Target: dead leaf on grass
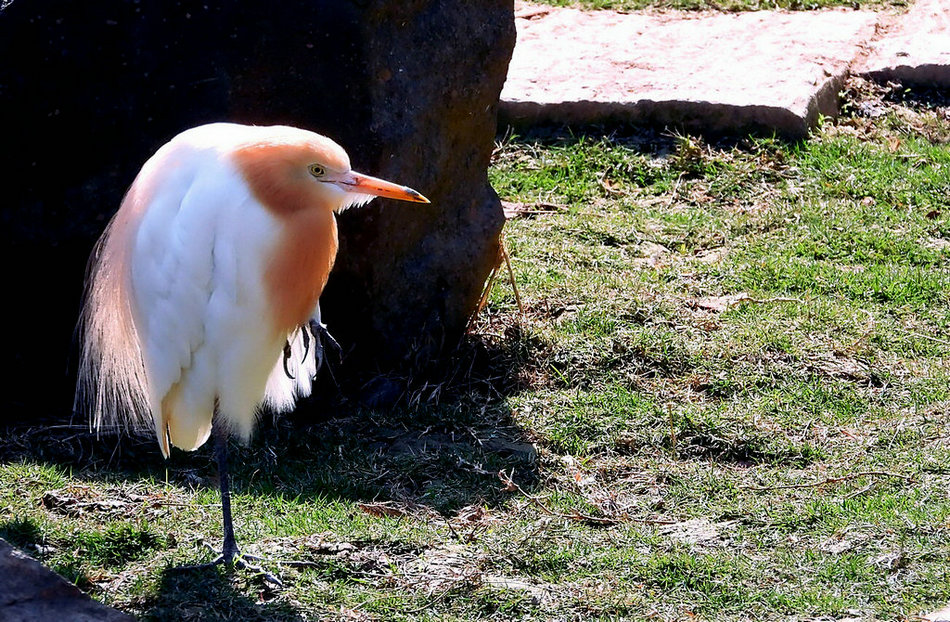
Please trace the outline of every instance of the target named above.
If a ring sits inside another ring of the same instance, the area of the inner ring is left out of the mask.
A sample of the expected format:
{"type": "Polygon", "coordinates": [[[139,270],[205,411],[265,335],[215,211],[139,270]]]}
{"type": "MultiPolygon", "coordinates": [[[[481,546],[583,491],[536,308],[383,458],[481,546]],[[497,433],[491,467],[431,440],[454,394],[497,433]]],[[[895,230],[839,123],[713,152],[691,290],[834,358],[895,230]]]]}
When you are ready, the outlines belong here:
{"type": "Polygon", "coordinates": [[[740,302],[751,299],[748,293],[741,293],[729,295],[708,297],[693,300],[691,305],[697,308],[704,309],[716,312],[723,312],[734,306],[740,302]]]}
{"type": "Polygon", "coordinates": [[[354,609],[348,608],[342,605],[341,604],[339,611],[339,616],[341,620],[348,620],[360,622],[369,621],[376,619],[370,614],[354,609]]]}
{"type": "Polygon", "coordinates": [[[849,357],[836,355],[825,358],[817,358],[812,361],[814,369],[832,377],[837,377],[854,380],[862,380],[867,378],[870,370],[868,365],[849,357]]]}
{"type": "Polygon", "coordinates": [[[874,565],[890,571],[898,570],[907,566],[909,562],[908,558],[902,550],[893,550],[884,552],[870,561],[874,565]]]}
{"type": "Polygon", "coordinates": [[[778,297],[766,299],[759,299],[751,297],[745,291],[737,294],[701,298],[688,301],[690,306],[715,312],[723,312],[741,303],[766,304],[785,302],[803,303],[802,299],[794,298],[778,297]]]}
{"type": "Polygon", "coordinates": [[[566,210],[567,206],[551,203],[543,202],[525,203],[521,202],[501,201],[504,215],[507,220],[541,214],[546,214],[566,210]]]}
{"type": "Polygon", "coordinates": [[[372,503],[358,503],[357,506],[364,512],[376,517],[400,517],[405,516],[409,513],[406,508],[398,506],[391,502],[374,502],[372,503]]]}
{"type": "Polygon", "coordinates": [[[640,257],[633,259],[633,264],[638,266],[659,267],[665,263],[665,259],[670,255],[670,250],[663,245],[648,241],[641,241],[637,248],[640,257]]]}
{"type": "Polygon", "coordinates": [[[664,526],[660,530],[673,540],[688,544],[708,543],[713,541],[722,539],[721,531],[733,525],[737,521],[728,521],[716,523],[704,518],[698,518],[664,526]]]}
{"type": "Polygon", "coordinates": [[[470,546],[458,544],[449,544],[426,550],[414,560],[404,565],[402,569],[401,582],[410,587],[424,590],[430,594],[439,591],[453,588],[461,583],[474,581],[481,575],[480,568],[487,560],[487,555],[470,546]]]}
{"type": "Polygon", "coordinates": [[[829,537],[819,544],[819,550],[835,555],[838,555],[852,551],[862,544],[866,539],[858,535],[854,535],[847,533],[838,533],[829,537]]]}
{"type": "Polygon", "coordinates": [[[456,516],[451,519],[451,522],[463,527],[485,527],[501,522],[490,511],[483,507],[478,505],[471,505],[461,508],[458,512],[456,516]]]}
{"type": "Polygon", "coordinates": [[[347,553],[356,550],[356,546],[349,542],[335,542],[325,540],[324,534],[312,534],[302,543],[305,548],[315,553],[325,555],[347,553]]]}
{"type": "Polygon", "coordinates": [[[102,492],[83,486],[74,486],[58,490],[53,490],[45,492],[40,501],[40,505],[48,511],[66,516],[75,517],[90,514],[129,514],[146,506],[164,505],[162,501],[147,496],[119,490],[113,490],[102,492]]]}
{"type": "Polygon", "coordinates": [[[603,177],[600,182],[601,186],[605,192],[611,195],[617,195],[624,194],[624,190],[620,185],[606,177],[603,177]]]}
{"type": "Polygon", "coordinates": [[[522,461],[531,462],[537,461],[538,453],[537,447],[533,443],[516,441],[504,438],[499,436],[496,436],[484,441],[483,445],[486,450],[499,455],[507,457],[516,457],[522,461]]]}
{"type": "Polygon", "coordinates": [[[728,254],[728,249],[724,247],[718,247],[720,248],[707,249],[700,252],[696,255],[696,259],[702,263],[711,264],[717,263],[723,260],[728,254]]]}

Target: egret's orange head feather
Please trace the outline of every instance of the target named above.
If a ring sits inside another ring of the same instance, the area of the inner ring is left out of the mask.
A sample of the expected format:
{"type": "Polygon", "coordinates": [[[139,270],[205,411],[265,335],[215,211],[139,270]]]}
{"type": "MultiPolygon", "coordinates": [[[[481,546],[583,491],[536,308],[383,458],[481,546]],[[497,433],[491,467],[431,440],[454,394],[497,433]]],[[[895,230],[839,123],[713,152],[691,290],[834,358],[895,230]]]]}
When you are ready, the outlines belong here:
{"type": "Polygon", "coordinates": [[[276,214],[284,214],[302,209],[320,207],[335,209],[336,205],[322,205],[317,185],[308,170],[309,165],[318,163],[330,170],[344,172],[350,170],[349,158],[343,149],[332,141],[318,135],[300,131],[296,139],[291,135],[276,134],[259,141],[240,146],[232,155],[235,163],[257,199],[268,209],[276,214]]]}

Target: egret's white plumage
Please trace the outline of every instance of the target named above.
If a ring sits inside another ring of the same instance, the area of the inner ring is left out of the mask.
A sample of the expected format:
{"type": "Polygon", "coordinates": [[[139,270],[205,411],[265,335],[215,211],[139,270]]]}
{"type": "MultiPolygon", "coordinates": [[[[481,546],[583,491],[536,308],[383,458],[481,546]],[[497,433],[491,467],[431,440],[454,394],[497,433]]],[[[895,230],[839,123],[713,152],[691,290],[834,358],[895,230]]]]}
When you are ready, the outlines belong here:
{"type": "Polygon", "coordinates": [[[311,380],[316,371],[313,357],[305,357],[303,326],[315,311],[338,247],[334,212],[379,196],[426,202],[417,192],[351,171],[347,154],[332,140],[305,130],[281,126],[259,127],[220,123],[193,128],[175,137],[146,162],[99,243],[91,263],[81,327],[83,336],[77,400],[91,411],[96,425],[113,422],[152,423],[164,456],[169,454],[171,444],[192,451],[208,440],[215,411],[233,434],[246,439],[251,433],[261,403],[283,411],[311,392],[311,380]],[[290,342],[292,355],[284,361],[284,344],[290,342]]]}

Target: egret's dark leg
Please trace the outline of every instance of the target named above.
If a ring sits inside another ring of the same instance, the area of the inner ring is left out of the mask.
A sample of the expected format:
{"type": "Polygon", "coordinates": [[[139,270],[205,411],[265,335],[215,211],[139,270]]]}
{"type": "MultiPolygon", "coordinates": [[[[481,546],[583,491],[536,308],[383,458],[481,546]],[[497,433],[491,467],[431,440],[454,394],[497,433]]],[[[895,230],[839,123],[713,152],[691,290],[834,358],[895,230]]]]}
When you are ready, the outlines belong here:
{"type": "Polygon", "coordinates": [[[184,566],[180,569],[189,570],[207,568],[222,564],[248,570],[260,574],[264,580],[278,587],[284,584],[274,575],[249,562],[254,561],[262,561],[260,558],[240,552],[234,533],[231,506],[228,453],[229,432],[226,426],[216,420],[213,425],[215,453],[219,474],[219,485],[222,511],[223,541],[221,555],[211,562],[194,566],[184,566]]]}
{"type": "Polygon", "coordinates": [[[222,561],[230,565],[236,556],[241,555],[234,535],[230,498],[228,457],[228,448],[229,432],[221,423],[212,427],[215,439],[215,453],[219,474],[219,483],[221,499],[224,538],[222,552],[222,561]]]}

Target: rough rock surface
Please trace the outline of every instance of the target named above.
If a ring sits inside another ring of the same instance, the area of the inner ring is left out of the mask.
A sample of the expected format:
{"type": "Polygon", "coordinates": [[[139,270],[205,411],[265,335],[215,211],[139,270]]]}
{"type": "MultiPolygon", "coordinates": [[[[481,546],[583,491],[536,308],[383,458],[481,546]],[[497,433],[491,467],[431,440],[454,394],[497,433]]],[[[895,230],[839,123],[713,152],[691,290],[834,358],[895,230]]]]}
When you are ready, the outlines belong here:
{"type": "Polygon", "coordinates": [[[612,11],[586,11],[521,4],[516,9],[518,41],[502,96],[502,117],[515,124],[542,120],[577,123],[613,120],[654,123],[710,132],[757,128],[792,136],[803,136],[821,114],[836,115],[838,91],[861,44],[872,38],[878,17],[872,12],[845,10],[794,12],[759,11],[734,14],[695,12],[643,13],[623,14],[612,11]]]}
{"type": "Polygon", "coordinates": [[[0,539],[0,622],[134,622],[133,618],[93,600],[73,585],[41,564],[0,539]]]}
{"type": "Polygon", "coordinates": [[[856,71],[880,81],[895,80],[905,85],[935,86],[950,89],[950,0],[918,0],[907,13],[890,21],[872,46],[872,50],[868,57],[857,67],[856,71]]]}
{"type": "Polygon", "coordinates": [[[366,208],[345,212],[340,219],[341,243],[339,257],[325,295],[327,319],[338,338],[357,347],[351,356],[364,367],[409,368],[424,364],[457,344],[475,307],[488,274],[498,259],[498,236],[505,221],[500,201],[487,181],[487,169],[494,146],[499,98],[515,42],[512,0],[416,0],[412,2],[388,0],[386,12],[378,9],[361,29],[362,58],[359,64],[369,77],[366,92],[367,117],[349,122],[354,128],[366,127],[349,141],[358,148],[355,163],[376,174],[405,183],[425,194],[433,203],[429,206],[377,201],[366,208]]]}
{"type": "Polygon", "coordinates": [[[922,620],[926,620],[928,622],[950,622],[950,603],[945,607],[941,608],[941,609],[922,616],[922,620]]]}
{"type": "Polygon", "coordinates": [[[341,217],[341,254],[324,301],[325,318],[344,347],[354,347],[350,360],[392,367],[414,353],[426,358],[462,330],[497,255],[497,236],[503,223],[502,209],[485,176],[495,134],[497,102],[515,39],[511,0],[368,0],[348,2],[325,0],[303,3],[212,3],[194,0],[105,0],[93,3],[52,0],[48,2],[0,1],[0,121],[6,158],[0,259],[7,268],[5,359],[14,370],[6,382],[19,390],[4,392],[0,418],[36,418],[39,412],[68,414],[72,391],[68,362],[86,260],[93,245],[142,163],[164,142],[187,127],[218,120],[294,124],[330,135],[348,149],[355,168],[412,186],[433,200],[429,207],[379,201],[341,217]],[[45,407],[35,409],[33,397],[42,394],[45,407]]]}

